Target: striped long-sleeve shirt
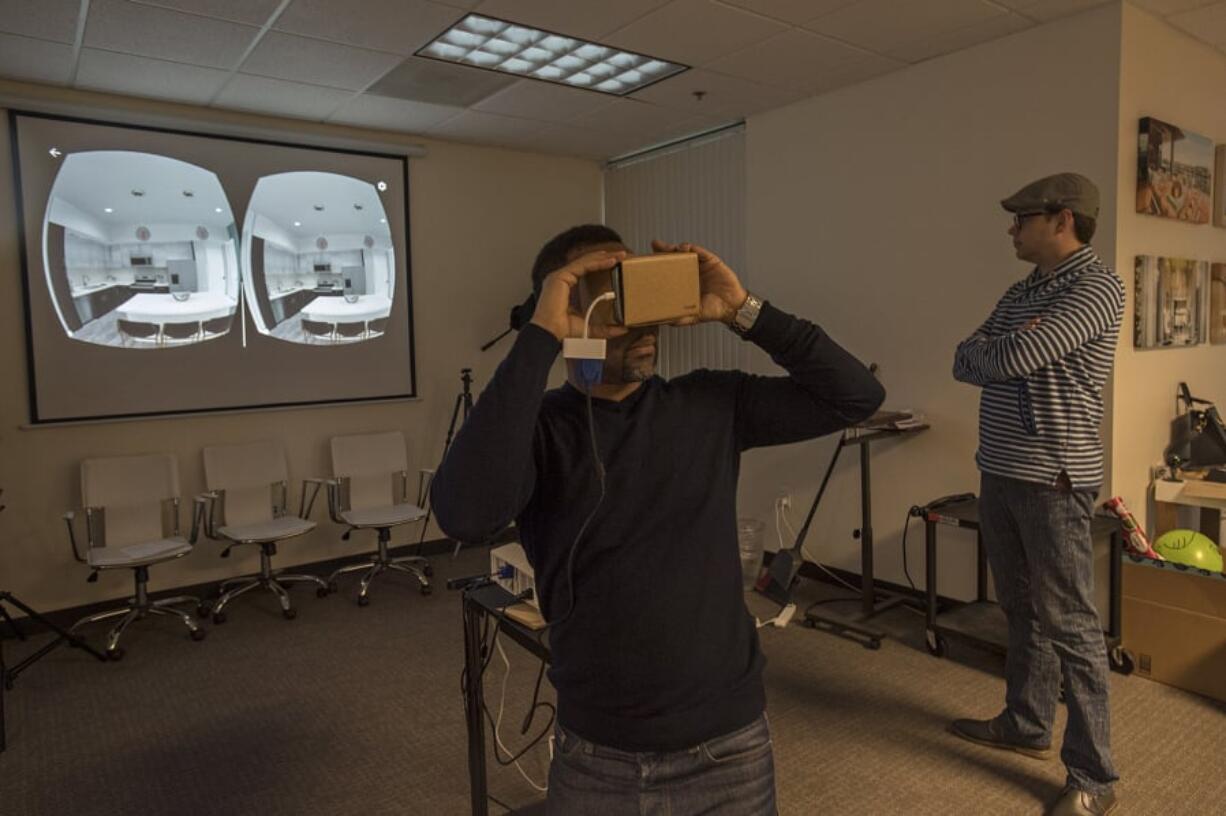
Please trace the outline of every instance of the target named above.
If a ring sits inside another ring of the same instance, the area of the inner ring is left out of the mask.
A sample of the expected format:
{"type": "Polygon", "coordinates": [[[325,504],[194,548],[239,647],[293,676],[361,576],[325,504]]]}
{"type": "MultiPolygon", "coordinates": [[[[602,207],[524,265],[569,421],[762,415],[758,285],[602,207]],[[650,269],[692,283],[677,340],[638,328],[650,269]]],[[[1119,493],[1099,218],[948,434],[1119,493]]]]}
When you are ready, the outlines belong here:
{"type": "Polygon", "coordinates": [[[1123,281],[1085,245],[1048,273],[1034,272],[1007,290],[986,322],[957,348],[953,374],[957,380],[982,387],[977,465],[985,473],[1050,485],[1065,471],[1074,489],[1095,489],[1103,482],[1103,455],[1099,429],[1103,414],[1102,390],[1112,366],[1124,305],[1123,281]]]}

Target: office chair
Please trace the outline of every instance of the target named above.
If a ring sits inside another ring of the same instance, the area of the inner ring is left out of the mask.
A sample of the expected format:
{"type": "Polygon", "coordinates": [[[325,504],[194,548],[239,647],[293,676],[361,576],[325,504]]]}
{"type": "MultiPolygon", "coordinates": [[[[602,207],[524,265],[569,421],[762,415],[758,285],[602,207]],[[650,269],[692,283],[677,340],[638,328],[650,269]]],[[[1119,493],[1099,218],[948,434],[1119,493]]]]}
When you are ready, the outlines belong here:
{"type": "Polygon", "coordinates": [[[198,627],[190,615],[172,607],[188,603],[200,610],[200,599],[184,595],[150,601],[147,590],[149,566],[182,557],[192,552],[192,544],[179,534],[179,481],[176,457],[167,454],[88,459],[81,462],[81,483],[87,546],[84,554],[80,551],[75,529],[76,510],[64,514],[74,558],[92,568],[88,581],[95,582],[100,571],[110,569],[132,569],[134,574],[135,594],[126,606],[84,617],[71,627],[71,632],[84,625],[117,617],[121,620],[107,635],[106,652],[111,659],[122,659],[124,652],[118,641],[131,622],[153,614],[180,618],[195,641],[203,640],[207,632],[198,627]]]}
{"type": "Polygon", "coordinates": [[[257,587],[264,587],[278,597],[284,618],[297,617],[285,586],[294,583],[314,583],[318,597],[327,597],[329,585],[319,577],[305,574],[289,574],[273,570],[271,560],[277,549],[277,543],[306,534],[317,526],[300,515],[287,515],[288,473],[283,449],[273,441],[250,444],[204,447],[203,456],[208,492],[196,497],[192,531],[193,543],[201,527],[210,539],[230,541],[220,555],[227,557],[234,546],[251,544],[260,546],[260,569],[258,574],[238,577],[220,582],[217,599],[211,607],[213,623],[220,624],[226,621],[225,607],[235,598],[257,587]]]}
{"type": "Polygon", "coordinates": [[[342,538],[347,541],[354,530],[373,529],[377,530],[377,550],[368,561],[347,565],[335,571],[328,579],[330,589],[336,592],[336,581],[342,575],[362,571],[357,601],[360,606],[368,605],[370,585],[376,576],[387,570],[410,574],[419,581],[421,594],[430,594],[433,570],[427,559],[419,556],[390,557],[388,550],[391,528],[423,520],[427,512],[422,508],[433,471],[425,469],[420,470],[416,503],[409,503],[407,461],[404,436],[398,431],[332,437],[331,444],[333,479],[304,479],[303,494],[307,516],[321,486],[327,487],[329,515],[334,522],[348,527],[342,538]],[[309,503],[305,501],[308,483],[314,486],[309,503]]]}

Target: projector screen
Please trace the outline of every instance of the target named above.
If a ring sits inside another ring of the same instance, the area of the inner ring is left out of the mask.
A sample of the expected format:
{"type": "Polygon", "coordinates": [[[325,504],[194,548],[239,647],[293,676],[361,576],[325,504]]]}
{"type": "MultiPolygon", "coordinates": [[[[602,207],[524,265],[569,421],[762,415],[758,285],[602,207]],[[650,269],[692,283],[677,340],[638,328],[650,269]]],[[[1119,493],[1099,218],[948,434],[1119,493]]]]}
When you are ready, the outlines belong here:
{"type": "Polygon", "coordinates": [[[403,155],[326,148],[109,123],[10,111],[22,243],[32,423],[42,423],[415,397],[415,381],[408,223],[408,158],[403,155]]]}

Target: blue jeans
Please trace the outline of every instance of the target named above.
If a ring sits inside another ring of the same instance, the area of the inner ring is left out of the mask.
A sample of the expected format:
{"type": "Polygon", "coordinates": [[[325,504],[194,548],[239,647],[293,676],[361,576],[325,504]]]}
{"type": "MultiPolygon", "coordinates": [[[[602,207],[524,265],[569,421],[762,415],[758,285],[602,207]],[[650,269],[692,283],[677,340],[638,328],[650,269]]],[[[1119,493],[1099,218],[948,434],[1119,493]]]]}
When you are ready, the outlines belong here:
{"type": "Polygon", "coordinates": [[[1068,715],[1061,755],[1070,784],[1096,795],[1106,792],[1118,778],[1111,762],[1107,655],[1101,623],[1094,602],[1093,550],[1090,529],[1096,494],[1071,488],[1066,481],[1049,486],[985,474],[981,478],[980,526],[998,597],[1008,621],[1009,638],[1006,665],[1006,709],[997,718],[1010,738],[1038,744],[1049,744],[1062,678],[1068,715]]]}
{"type": "Polygon", "coordinates": [[[555,752],[550,768],[546,814],[552,816],[684,816],[695,813],[707,816],[777,816],[772,745],[766,717],[762,715],[752,724],[689,749],[666,753],[633,753],[596,745],[559,726],[555,726],[555,752]]]}

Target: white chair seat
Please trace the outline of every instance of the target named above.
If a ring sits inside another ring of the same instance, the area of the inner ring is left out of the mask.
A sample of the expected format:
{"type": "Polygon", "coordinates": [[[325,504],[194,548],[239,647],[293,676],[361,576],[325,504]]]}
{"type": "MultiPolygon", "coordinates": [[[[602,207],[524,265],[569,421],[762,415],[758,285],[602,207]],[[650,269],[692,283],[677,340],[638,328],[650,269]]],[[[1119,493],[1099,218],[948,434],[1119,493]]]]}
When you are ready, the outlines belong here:
{"type": "Polygon", "coordinates": [[[236,542],[255,543],[278,541],[307,533],[316,527],[315,522],[290,515],[252,524],[220,526],[217,530],[218,534],[225,538],[236,542]]]}
{"type": "Polygon", "coordinates": [[[88,565],[95,568],[114,567],[133,567],[151,564],[189,553],[193,546],[183,537],[173,537],[127,545],[90,548],[88,555],[88,565]]]}
{"type": "Polygon", "coordinates": [[[344,522],[354,527],[390,527],[420,519],[425,516],[425,510],[415,505],[407,503],[380,507],[341,511],[339,515],[344,522]]]}

